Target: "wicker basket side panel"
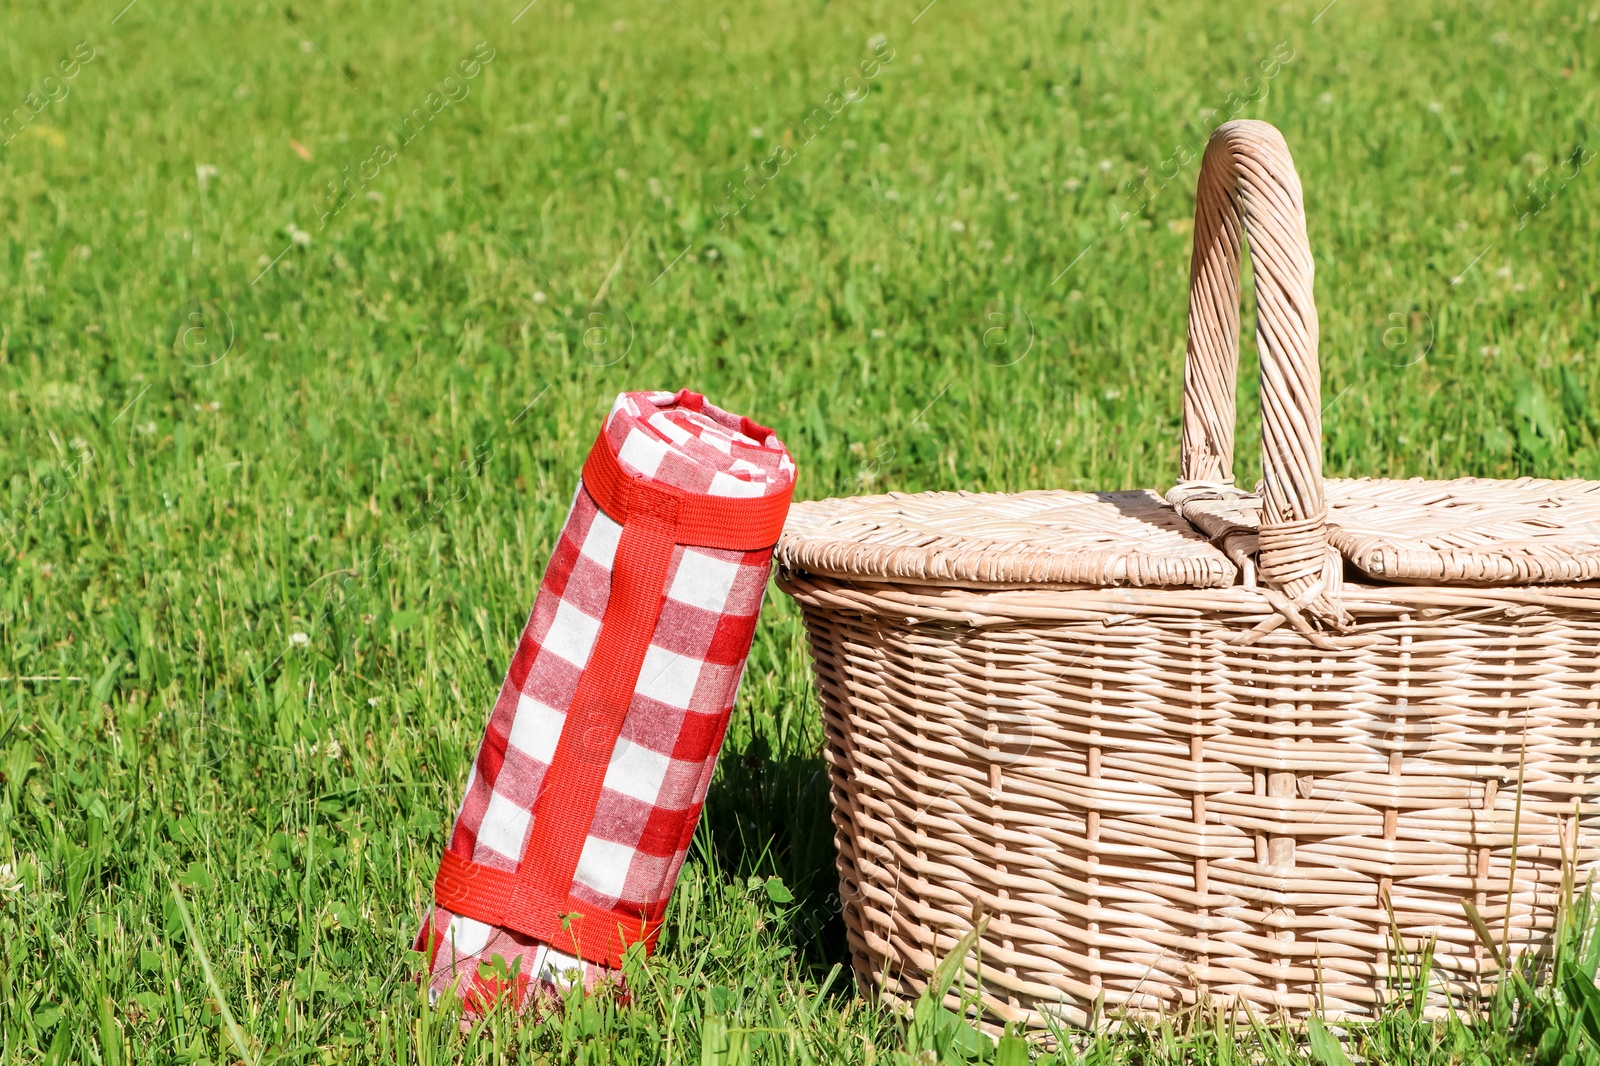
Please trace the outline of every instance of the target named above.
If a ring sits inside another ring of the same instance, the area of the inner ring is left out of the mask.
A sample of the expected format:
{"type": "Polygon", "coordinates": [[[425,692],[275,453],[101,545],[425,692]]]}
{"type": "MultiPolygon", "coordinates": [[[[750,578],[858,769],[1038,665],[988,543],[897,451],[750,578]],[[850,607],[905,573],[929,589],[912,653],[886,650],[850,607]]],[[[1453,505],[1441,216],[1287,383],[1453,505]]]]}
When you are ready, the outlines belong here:
{"type": "MultiPolygon", "coordinates": [[[[819,688],[833,758],[847,768],[848,780],[839,791],[848,797],[851,841],[841,843],[841,894],[859,977],[892,996],[911,997],[974,919],[974,901],[1014,894],[1018,886],[1055,899],[1070,887],[1053,870],[1060,849],[1051,845],[1050,876],[1042,879],[1006,865],[1005,845],[995,838],[1008,822],[1034,821],[1044,803],[1019,794],[1009,815],[988,807],[990,768],[1026,757],[1033,740],[1028,716],[1002,708],[985,693],[959,690],[967,676],[994,678],[1005,669],[997,660],[964,640],[960,628],[937,636],[895,627],[880,616],[806,609],[806,621],[817,649],[819,688]]],[[[1027,939],[1029,922],[1050,923],[1054,907],[1047,905],[991,914],[991,944],[984,944],[985,984],[992,988],[990,1011],[1037,1023],[1020,994],[1035,967],[1016,965],[1017,935],[1027,939]]],[[[1048,965],[1052,979],[1090,989],[1087,971],[1053,958],[1048,965]]],[[[1048,816],[1069,839],[1082,840],[1083,818],[1048,816]]],[[[1061,997],[1053,987],[1038,988],[1052,1001],[1061,997]]],[[[1076,866],[1085,865],[1080,843],[1076,866]]]]}
{"type": "Polygon", "coordinates": [[[861,838],[857,817],[855,759],[857,729],[837,708],[847,706],[833,626],[826,614],[803,608],[802,612],[812,654],[813,674],[822,710],[825,744],[824,757],[829,768],[830,790],[840,901],[846,920],[846,936],[856,974],[869,975],[875,968],[865,935],[855,918],[866,901],[866,888],[857,846],[861,838]]]}
{"type": "Polygon", "coordinates": [[[872,693],[881,683],[884,667],[875,618],[851,612],[819,611],[803,603],[803,615],[812,644],[833,779],[836,824],[839,834],[840,894],[853,963],[859,981],[872,989],[892,991],[899,983],[906,964],[894,945],[903,905],[904,849],[897,846],[908,797],[914,802],[915,781],[897,781],[883,772],[892,739],[872,693]]]}
{"type": "Polygon", "coordinates": [[[1345,792],[1345,782],[1382,771],[1386,765],[1372,738],[1382,731],[1372,662],[1356,651],[1309,650],[1298,634],[1280,631],[1239,647],[1234,627],[1215,623],[1209,635],[1222,659],[1220,692],[1228,731],[1213,744],[1217,755],[1247,778],[1247,787],[1215,797],[1217,816],[1251,834],[1250,854],[1218,865],[1213,877],[1235,903],[1227,915],[1239,924],[1225,939],[1231,953],[1215,985],[1219,997],[1246,1000],[1259,1010],[1301,1012],[1318,1007],[1339,1013],[1362,1013],[1374,998],[1373,944],[1352,943],[1367,939],[1380,876],[1373,870],[1350,866],[1338,842],[1377,835],[1383,815],[1345,792]]]}
{"type": "MultiPolygon", "coordinates": [[[[1466,860],[1447,886],[1460,896],[1469,892],[1496,937],[1514,952],[1547,946],[1567,884],[1581,888],[1595,867],[1600,838],[1600,811],[1593,772],[1600,711],[1600,616],[1515,610],[1474,617],[1470,643],[1462,631],[1455,656],[1463,661],[1451,700],[1467,740],[1457,757],[1472,768],[1471,798],[1464,812],[1439,814],[1401,830],[1459,841],[1466,860]]],[[[1484,973],[1494,969],[1481,948],[1471,945],[1484,973]]]]}
{"type": "Polygon", "coordinates": [[[1101,621],[976,628],[947,623],[903,624],[892,616],[804,606],[817,660],[817,676],[842,805],[840,864],[846,921],[860,976],[889,994],[910,996],[979,914],[990,920],[982,951],[983,1002],[992,1017],[1043,1025],[1045,1013],[1081,1025],[1095,1012],[1182,1007],[1205,994],[1208,940],[1229,927],[1228,906],[1207,883],[1207,865],[1251,853],[1250,835],[1210,818],[1206,794],[1249,787],[1249,778],[1205,753],[1206,738],[1218,733],[1216,648],[1188,626],[1167,628],[1108,613],[1101,621]]]}
{"type": "Polygon", "coordinates": [[[1369,1017],[1380,1003],[1412,994],[1427,953],[1430,1010],[1474,1005],[1493,982],[1496,966],[1466,917],[1469,903],[1514,954],[1544,945],[1566,892],[1600,866],[1600,590],[1353,589],[1347,601],[1359,625],[1336,640],[1311,640],[1276,619],[1270,601],[1244,590],[1207,600],[1120,592],[916,594],[790,574],[783,584],[801,602],[812,637],[833,765],[845,913],[858,973],[886,995],[910,996],[980,914],[991,922],[981,947],[982,1000],[989,1019],[1040,1024],[1179,1008],[1208,998],[1247,1002],[1258,1011],[1369,1017]]]}
{"type": "Polygon", "coordinates": [[[1551,812],[1561,818],[1560,827],[1568,862],[1573,866],[1576,883],[1581,889],[1590,871],[1600,870],[1600,618],[1575,619],[1569,615],[1560,620],[1559,631],[1564,638],[1555,676],[1562,680],[1565,698],[1563,712],[1552,732],[1560,744],[1553,750],[1550,769],[1556,779],[1545,802],[1552,803],[1551,812]]]}
{"type": "Polygon", "coordinates": [[[1258,836],[1254,860],[1216,871],[1247,904],[1239,914],[1253,927],[1236,946],[1251,957],[1247,981],[1217,990],[1270,1006],[1361,1016],[1388,999],[1410,994],[1424,954],[1429,956],[1430,1003],[1468,1006],[1487,990],[1496,968],[1465,915],[1464,903],[1475,905],[1498,940],[1516,951],[1538,948],[1550,934],[1565,877],[1581,883],[1595,864],[1600,837],[1594,788],[1600,625],[1593,614],[1537,621],[1523,608],[1443,611],[1418,590],[1418,605],[1366,620],[1351,648],[1329,653],[1281,631],[1229,657],[1230,690],[1237,697],[1227,744],[1234,759],[1257,775],[1251,795],[1218,797],[1230,817],[1247,820],[1258,836]]]}
{"type": "MultiPolygon", "coordinates": [[[[1543,894],[1553,917],[1555,900],[1537,887],[1549,874],[1529,865],[1538,848],[1552,841],[1553,819],[1521,814],[1521,830],[1515,829],[1518,796],[1548,774],[1542,767],[1548,749],[1539,739],[1538,705],[1554,706],[1529,695],[1544,685],[1536,679],[1549,666],[1530,647],[1546,643],[1507,617],[1481,612],[1469,628],[1452,619],[1444,630],[1409,615],[1386,629],[1411,650],[1408,690],[1394,693],[1393,704],[1416,709],[1419,729],[1391,754],[1393,773],[1403,784],[1392,800],[1384,834],[1403,858],[1387,887],[1394,932],[1412,953],[1431,946],[1434,970],[1441,984],[1466,996],[1484,992],[1497,967],[1464,917],[1463,903],[1474,904],[1499,942],[1507,943],[1507,902],[1512,904],[1509,946],[1517,951],[1530,945],[1520,910],[1543,894]],[[1512,875],[1510,846],[1513,836],[1522,836],[1516,874],[1512,875]],[[1532,741],[1531,762],[1524,762],[1523,736],[1532,741]],[[1519,787],[1519,767],[1534,774],[1519,787]]],[[[1388,968],[1399,969],[1391,952],[1388,968]]]]}
{"type": "Polygon", "coordinates": [[[1241,924],[1229,914],[1239,902],[1220,890],[1212,871],[1250,853],[1251,838],[1237,826],[1216,817],[1212,797],[1247,787],[1249,779],[1229,762],[1218,758],[1213,744],[1227,733],[1227,710],[1218,697],[1221,660],[1203,622],[1160,618],[1133,619],[1109,613],[1098,625],[1058,625],[1034,633],[1040,643],[1065,643],[1091,684],[1079,688],[1076,714],[1088,716],[1087,730],[1069,739],[1099,757],[1100,771],[1088,774],[1074,800],[1091,813],[1090,883],[1093,891],[1088,934],[1097,954],[1104,1009],[1109,1015],[1176,1010],[1212,996],[1219,973],[1226,974],[1227,939],[1241,924]]]}
{"type": "Polygon", "coordinates": [[[1424,607],[1365,627],[1373,640],[1364,653],[1378,668],[1376,747],[1388,761],[1384,772],[1332,782],[1338,802],[1363,804],[1383,815],[1379,831],[1326,844],[1350,868],[1377,872],[1378,895],[1356,913],[1366,935],[1351,943],[1370,949],[1378,992],[1397,996],[1407,992],[1422,954],[1429,954],[1434,1003],[1470,1004],[1489,989],[1498,968],[1465,916],[1465,904],[1477,908],[1497,942],[1516,953],[1545,945],[1560,905],[1564,877],[1581,883],[1595,861],[1594,797],[1585,748],[1592,750],[1595,734],[1595,692],[1600,680],[1600,620],[1487,605],[1449,614],[1424,607]]]}

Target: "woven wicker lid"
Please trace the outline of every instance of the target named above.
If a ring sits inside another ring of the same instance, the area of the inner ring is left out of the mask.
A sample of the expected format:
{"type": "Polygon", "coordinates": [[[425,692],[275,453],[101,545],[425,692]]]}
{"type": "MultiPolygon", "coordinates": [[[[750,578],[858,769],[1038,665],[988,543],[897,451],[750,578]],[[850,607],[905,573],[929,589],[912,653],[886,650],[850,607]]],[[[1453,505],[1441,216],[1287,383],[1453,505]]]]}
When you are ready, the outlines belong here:
{"type": "MultiPolygon", "coordinates": [[[[1350,564],[1377,581],[1485,587],[1600,581],[1600,481],[1519,479],[1390,480],[1361,478],[1325,480],[1328,540],[1350,564]]],[[[1261,502],[1258,496],[1180,486],[1167,496],[1195,525],[1214,539],[1232,559],[1243,564],[1255,554],[1261,502]]]]}
{"type": "Polygon", "coordinates": [[[1510,481],[1464,478],[1444,481],[1355,479],[1327,481],[1329,539],[1351,563],[1372,578],[1391,581],[1483,585],[1518,585],[1600,581],[1600,482],[1525,478],[1510,481]]]}
{"type": "Polygon", "coordinates": [[[1114,492],[1031,491],[1011,494],[958,492],[896,493],[794,504],[774,555],[781,564],[793,570],[866,581],[990,587],[1224,587],[1236,583],[1237,570],[1227,557],[1190,526],[1154,491],[1114,492]]]}

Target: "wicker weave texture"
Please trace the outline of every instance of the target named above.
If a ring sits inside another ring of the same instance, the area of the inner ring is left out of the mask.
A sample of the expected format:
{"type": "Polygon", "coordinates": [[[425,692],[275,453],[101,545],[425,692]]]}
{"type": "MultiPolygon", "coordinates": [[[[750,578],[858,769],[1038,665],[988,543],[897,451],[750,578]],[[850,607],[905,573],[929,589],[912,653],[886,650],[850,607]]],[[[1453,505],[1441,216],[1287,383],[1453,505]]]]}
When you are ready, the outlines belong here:
{"type": "Polygon", "coordinates": [[[788,572],[779,581],[802,605],[824,709],[846,922],[857,974],[889,995],[910,996],[980,912],[990,916],[979,975],[991,1018],[1043,1026],[1046,1013],[1082,1025],[1096,1013],[1168,1011],[1207,998],[1266,1009],[1360,1017],[1405,992],[1414,957],[1433,945],[1432,1006],[1472,1001],[1495,968],[1464,914],[1470,902],[1514,952],[1539,946],[1549,934],[1565,871],[1582,882],[1600,857],[1600,806],[1594,801],[1600,721],[1600,590],[1348,589],[1360,636],[1341,648],[1318,649],[1287,625],[1242,646],[1238,638],[1281,616],[1259,590],[974,591],[843,582],[788,572]]]}
{"type": "Polygon", "coordinates": [[[1328,482],[1330,540],[1353,564],[1375,579],[1394,581],[1494,585],[1570,583],[1600,581],[1600,482],[1523,478],[1512,481],[1466,478],[1446,481],[1360,479],[1328,482]]]}
{"type": "MultiPolygon", "coordinates": [[[[1441,480],[1328,479],[1325,483],[1328,540],[1351,564],[1373,579],[1395,582],[1487,586],[1561,584],[1600,581],[1600,481],[1521,478],[1512,481],[1472,478],[1441,480]]],[[[1253,581],[1262,498],[1216,484],[1181,484],[1168,493],[1169,501],[1253,581]]]]}
{"type": "Polygon", "coordinates": [[[1546,943],[1564,890],[1600,867],[1600,588],[1572,583],[1597,578],[1595,483],[1324,481],[1321,473],[1317,322],[1299,182],[1280,134],[1260,122],[1231,122],[1216,130],[1202,163],[1194,230],[1180,484],[1165,497],[1215,553],[1147,499],[1114,515],[1074,493],[896,496],[796,505],[776,552],[780,585],[802,605],[827,731],[846,925],[859,978],[891,995],[909,995],[982,914],[990,918],[978,958],[968,958],[991,1018],[1041,1025],[1050,1014],[1073,1023],[1212,1000],[1357,1018],[1411,989],[1418,954],[1434,954],[1426,999],[1435,1008],[1472,1002],[1495,977],[1495,964],[1469,919],[1469,907],[1514,954],[1546,943]],[[1248,237],[1257,291],[1265,480],[1255,495],[1233,487],[1241,257],[1248,237]],[[1349,578],[1347,559],[1371,577],[1349,578]]]}
{"type": "Polygon", "coordinates": [[[1236,567],[1154,491],[1119,492],[921,493],[818,501],[793,511],[785,532],[793,564],[812,573],[847,575],[867,573],[930,584],[975,584],[987,587],[1092,586],[1229,586],[1237,577],[1236,567]]]}

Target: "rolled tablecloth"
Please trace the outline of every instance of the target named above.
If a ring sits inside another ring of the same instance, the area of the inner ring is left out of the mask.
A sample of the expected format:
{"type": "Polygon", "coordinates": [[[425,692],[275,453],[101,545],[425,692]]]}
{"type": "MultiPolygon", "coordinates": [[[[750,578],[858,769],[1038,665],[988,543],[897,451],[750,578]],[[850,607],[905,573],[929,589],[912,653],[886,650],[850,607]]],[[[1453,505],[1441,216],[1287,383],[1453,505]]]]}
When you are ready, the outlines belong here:
{"type": "Polygon", "coordinates": [[[794,485],[795,465],[773,432],[686,391],[621,393],[605,419],[481,743],[434,886],[434,905],[414,944],[429,955],[431,992],[458,994],[470,1016],[505,998],[519,1009],[531,1002],[529,991],[598,981],[634,943],[653,951],[667,903],[696,827],[750,647],[770,568],[771,550],[782,529],[794,485]]]}

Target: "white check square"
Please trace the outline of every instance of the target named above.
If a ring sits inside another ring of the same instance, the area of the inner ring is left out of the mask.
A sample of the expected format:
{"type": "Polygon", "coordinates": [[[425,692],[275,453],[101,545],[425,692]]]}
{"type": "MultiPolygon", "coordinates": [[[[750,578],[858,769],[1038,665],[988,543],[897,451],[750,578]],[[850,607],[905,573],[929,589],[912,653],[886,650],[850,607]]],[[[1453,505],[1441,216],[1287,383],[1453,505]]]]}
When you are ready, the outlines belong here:
{"type": "Polygon", "coordinates": [[[447,929],[446,936],[453,949],[459,957],[475,956],[486,947],[493,931],[491,926],[468,917],[458,915],[453,917],[447,929]]]}
{"type": "Polygon", "coordinates": [[[523,694],[519,699],[509,738],[510,746],[545,764],[552,763],[566,715],[559,711],[523,694]]]}
{"type": "Polygon", "coordinates": [[[592,618],[565,600],[560,600],[552,624],[541,645],[543,649],[580,668],[586,665],[601,625],[600,620],[592,618]]]}
{"type": "Polygon", "coordinates": [[[721,612],[741,568],[738,563],[721,560],[691,549],[684,549],[667,595],[673,600],[712,612],[721,612]]]}
{"type": "Polygon", "coordinates": [[[635,852],[634,847],[590,837],[586,841],[575,872],[574,882],[580,882],[597,893],[611,898],[620,898],[626,883],[635,852]]]}
{"type": "Polygon", "coordinates": [[[520,860],[523,844],[531,817],[529,812],[516,803],[495,791],[487,805],[477,837],[478,844],[489,848],[515,862],[520,860]]]}
{"type": "Polygon", "coordinates": [[[704,664],[701,660],[669,651],[652,644],[647,651],[636,688],[637,693],[676,708],[689,709],[704,664]]]}
{"type": "Polygon", "coordinates": [[[726,472],[719,471],[712,478],[707,491],[710,495],[725,497],[759,497],[765,493],[765,484],[739,478],[726,472]]]}
{"type": "Polygon", "coordinates": [[[618,456],[622,464],[647,477],[654,476],[662,461],[671,449],[666,443],[651,438],[639,429],[633,428],[629,433],[619,451],[618,456]]]}
{"type": "Polygon", "coordinates": [[[620,739],[612,755],[604,781],[604,788],[653,805],[660,795],[661,787],[671,763],[670,756],[654,751],[643,745],[620,739]]]}
{"type": "Polygon", "coordinates": [[[607,569],[611,569],[622,530],[621,526],[602,511],[597,509],[583,542],[580,554],[607,569]]]}

